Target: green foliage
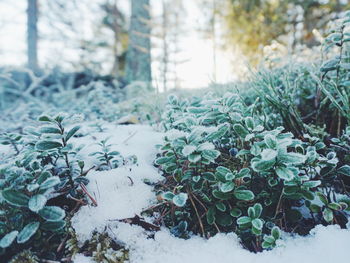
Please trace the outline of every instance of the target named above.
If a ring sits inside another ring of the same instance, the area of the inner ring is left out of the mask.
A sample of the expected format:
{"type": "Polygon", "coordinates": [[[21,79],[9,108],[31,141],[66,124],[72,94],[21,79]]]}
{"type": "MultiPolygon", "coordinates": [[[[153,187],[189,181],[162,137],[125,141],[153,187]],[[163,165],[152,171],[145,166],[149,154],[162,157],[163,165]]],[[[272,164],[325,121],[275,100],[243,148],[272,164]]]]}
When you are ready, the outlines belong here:
{"type": "MultiPolygon", "coordinates": [[[[256,102],[246,104],[245,99],[236,94],[228,93],[219,99],[210,94],[202,98],[195,98],[191,101],[181,100],[174,96],[169,97],[167,109],[163,117],[163,126],[166,130],[164,143],[159,146],[160,156],[154,161],[164,172],[166,179],[156,188],[162,193],[164,221],[170,227],[177,229],[186,221],[186,227],[180,227],[185,232],[191,231],[211,236],[219,231],[235,231],[241,238],[245,246],[256,251],[273,248],[280,237],[279,227],[284,231],[295,231],[306,234],[316,224],[338,223],[343,226],[347,222],[346,213],[350,199],[345,196],[345,202],[340,200],[335,192],[346,193],[349,189],[345,183],[341,189],[336,185],[348,175],[349,167],[338,159],[336,151],[340,146],[328,147],[317,137],[302,133],[303,139],[298,139],[290,132],[285,132],[283,127],[266,122],[266,117],[256,112],[256,102]],[[323,205],[319,205],[319,198],[323,205]],[[308,219],[311,213],[312,220],[308,219]]],[[[348,147],[348,140],[344,138],[342,147],[348,147]]],[[[186,233],[175,231],[176,235],[186,237],[186,233]]],[[[334,141],[334,143],[340,145],[340,141],[334,141]]],[[[340,154],[342,159],[345,154],[340,154]]]]}
{"type": "Polygon", "coordinates": [[[78,197],[77,187],[82,183],[88,183],[83,173],[80,160],[74,159],[78,150],[71,141],[78,131],[79,125],[67,130],[66,126],[67,118],[61,114],[55,117],[41,116],[38,123],[45,123],[35,128],[27,128],[25,134],[21,135],[21,139],[16,141],[20,144],[18,153],[14,159],[0,168],[0,216],[1,220],[0,227],[0,246],[7,255],[11,255],[22,244],[27,247],[30,243],[33,249],[40,247],[48,236],[61,236],[65,230],[65,220],[66,212],[60,207],[52,204],[50,200],[53,196],[69,194],[78,197]]]}
{"type": "Polygon", "coordinates": [[[99,161],[97,170],[107,170],[116,168],[127,163],[133,164],[137,163],[137,157],[133,155],[125,158],[117,151],[112,151],[111,149],[113,145],[108,143],[108,138],[103,140],[102,140],[97,144],[100,146],[101,150],[96,152],[91,153],[90,156],[94,156],[99,161]]]}
{"type": "Polygon", "coordinates": [[[95,233],[90,240],[86,246],[87,246],[88,253],[92,256],[93,260],[98,263],[119,263],[128,262],[129,258],[128,251],[121,247],[117,244],[105,233],[95,233]]]}
{"type": "Polygon", "coordinates": [[[38,263],[40,262],[38,257],[29,250],[24,250],[13,257],[9,263],[38,263]]]}

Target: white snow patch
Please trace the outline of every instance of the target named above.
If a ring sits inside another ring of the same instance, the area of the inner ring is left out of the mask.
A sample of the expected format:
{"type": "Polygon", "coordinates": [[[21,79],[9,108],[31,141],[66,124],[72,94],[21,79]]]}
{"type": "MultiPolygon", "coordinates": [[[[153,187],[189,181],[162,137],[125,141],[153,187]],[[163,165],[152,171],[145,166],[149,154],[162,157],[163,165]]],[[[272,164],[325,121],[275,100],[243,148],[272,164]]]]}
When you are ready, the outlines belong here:
{"type": "Polygon", "coordinates": [[[94,263],[95,261],[90,257],[85,256],[82,254],[77,254],[76,256],[75,254],[74,261],[74,262],[79,263],[94,263]]]}
{"type": "Polygon", "coordinates": [[[348,262],[348,255],[347,248],[350,241],[350,230],[342,230],[336,226],[318,226],[306,237],[286,235],[285,240],[279,244],[279,247],[271,251],[266,251],[256,254],[250,252],[241,247],[239,240],[234,233],[223,234],[219,234],[207,240],[197,236],[194,236],[187,240],[180,239],[173,236],[165,229],[154,234],[154,239],[148,238],[143,230],[139,227],[119,223],[116,229],[113,229],[112,233],[119,241],[124,242],[130,250],[130,262],[135,263],[159,263],[163,262],[172,263],[190,263],[199,262],[203,263],[220,262],[234,263],[234,262],[257,263],[288,263],[292,262],[305,263],[315,263],[348,262]]]}
{"type": "MultiPolygon", "coordinates": [[[[93,134],[92,136],[98,140],[110,137],[110,143],[113,143],[113,150],[119,151],[123,156],[132,155],[136,155],[138,160],[138,164],[122,166],[116,169],[105,171],[92,171],[86,177],[91,181],[87,186],[88,191],[97,200],[98,207],[86,206],[82,207],[72,219],[72,224],[76,231],[80,242],[90,238],[94,230],[101,231],[113,221],[126,218],[133,217],[156,200],[151,186],[146,185],[143,181],[145,179],[152,181],[156,181],[162,178],[153,164],[156,153],[155,145],[161,142],[162,135],[154,131],[149,126],[135,125],[130,125],[126,126],[115,126],[104,133],[93,134]]],[[[98,151],[99,146],[89,143],[80,153],[80,155],[85,155],[84,160],[88,158],[88,154],[94,151],[98,151]]],[[[80,139],[80,143],[86,143],[86,136],[80,139]]]]}

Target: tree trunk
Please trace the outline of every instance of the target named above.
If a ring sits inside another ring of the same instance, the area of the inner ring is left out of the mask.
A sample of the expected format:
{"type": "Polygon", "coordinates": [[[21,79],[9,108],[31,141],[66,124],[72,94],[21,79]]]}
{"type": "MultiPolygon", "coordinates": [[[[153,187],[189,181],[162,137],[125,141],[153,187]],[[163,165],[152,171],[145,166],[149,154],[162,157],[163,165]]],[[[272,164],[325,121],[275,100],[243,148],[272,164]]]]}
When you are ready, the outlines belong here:
{"type": "Polygon", "coordinates": [[[151,45],[150,40],[151,32],[150,19],[149,0],[131,0],[131,16],[129,34],[129,44],[127,53],[126,64],[126,79],[128,83],[135,81],[144,81],[150,85],[152,79],[151,76],[151,45]]]}
{"type": "Polygon", "coordinates": [[[39,68],[38,63],[37,46],[38,40],[38,31],[37,27],[38,15],[38,4],[37,0],[27,0],[28,7],[27,8],[27,61],[28,59],[27,64],[28,68],[32,70],[34,72],[38,72],[39,68]]]}

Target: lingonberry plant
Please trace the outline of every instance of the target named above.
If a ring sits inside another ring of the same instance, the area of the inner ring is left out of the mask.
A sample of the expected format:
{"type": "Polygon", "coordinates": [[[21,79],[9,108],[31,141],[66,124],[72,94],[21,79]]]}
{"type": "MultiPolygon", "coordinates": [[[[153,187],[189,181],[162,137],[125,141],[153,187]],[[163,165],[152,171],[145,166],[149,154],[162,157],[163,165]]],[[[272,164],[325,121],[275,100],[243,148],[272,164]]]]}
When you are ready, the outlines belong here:
{"type": "Polygon", "coordinates": [[[247,106],[241,98],[234,94],[227,94],[222,98],[218,99],[208,96],[201,100],[197,98],[192,101],[180,101],[174,96],[170,97],[163,125],[167,131],[164,140],[164,144],[160,146],[160,156],[154,162],[165,172],[165,180],[156,188],[163,202],[162,208],[168,211],[162,213],[164,222],[170,227],[177,229],[185,224],[187,230],[207,236],[220,232],[234,231],[240,236],[244,246],[254,251],[273,248],[280,237],[280,230],[305,234],[317,224],[338,224],[344,227],[347,222],[346,215],[350,199],[346,196],[339,197],[348,190],[345,185],[339,188],[338,184],[347,174],[349,166],[340,164],[333,148],[326,148],[324,142],[305,133],[303,139],[296,139],[292,133],[284,131],[284,127],[267,128],[264,123],[264,117],[254,115],[254,105],[247,106]]]}

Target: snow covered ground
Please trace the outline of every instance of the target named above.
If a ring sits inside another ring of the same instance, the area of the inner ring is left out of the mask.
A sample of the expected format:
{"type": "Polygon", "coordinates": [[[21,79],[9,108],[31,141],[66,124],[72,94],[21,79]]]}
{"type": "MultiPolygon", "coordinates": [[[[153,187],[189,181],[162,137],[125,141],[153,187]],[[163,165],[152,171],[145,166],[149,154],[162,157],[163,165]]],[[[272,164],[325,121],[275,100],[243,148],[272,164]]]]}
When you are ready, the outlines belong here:
{"type": "MultiPolygon", "coordinates": [[[[154,238],[150,238],[147,232],[141,227],[115,221],[117,219],[132,217],[156,202],[152,187],[144,183],[144,180],[153,181],[161,180],[161,175],[153,165],[153,161],[157,152],[155,145],[161,143],[162,134],[155,131],[149,126],[139,125],[118,126],[108,125],[106,131],[101,133],[95,132],[88,136],[76,140],[80,143],[86,144],[81,153],[84,157],[92,162],[92,157],[88,157],[88,153],[99,149],[95,142],[110,136],[110,142],[114,144],[113,149],[121,152],[124,156],[131,155],[136,155],[138,159],[138,164],[125,166],[108,171],[94,171],[87,176],[90,181],[87,187],[89,192],[93,194],[98,204],[98,207],[88,206],[82,207],[73,218],[72,223],[81,242],[89,238],[94,230],[101,231],[107,230],[112,238],[124,244],[130,251],[130,263],[151,263],[164,262],[169,263],[222,262],[269,263],[287,263],[291,262],[306,263],[314,263],[349,262],[348,249],[350,242],[350,230],[342,230],[335,226],[324,227],[320,226],[316,227],[308,237],[285,235],[278,248],[258,254],[251,253],[240,246],[238,239],[234,233],[216,235],[208,240],[195,236],[188,240],[179,239],[171,235],[166,228],[156,232],[154,238]]],[[[92,263],[92,259],[77,254],[74,263],[92,263]]]]}

